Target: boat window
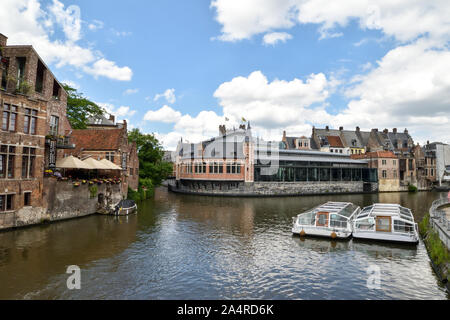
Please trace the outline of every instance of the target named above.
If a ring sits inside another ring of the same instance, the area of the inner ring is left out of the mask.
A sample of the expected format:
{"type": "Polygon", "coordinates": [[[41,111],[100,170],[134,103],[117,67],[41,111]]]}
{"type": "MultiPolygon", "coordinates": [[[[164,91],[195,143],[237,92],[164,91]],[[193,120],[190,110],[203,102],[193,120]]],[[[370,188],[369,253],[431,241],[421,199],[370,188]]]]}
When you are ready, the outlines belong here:
{"type": "Polygon", "coordinates": [[[403,221],[398,220],[394,220],[394,231],[399,232],[403,232],[407,233],[412,232],[414,231],[414,227],[410,224],[403,221]]]}
{"type": "Polygon", "coordinates": [[[374,230],[375,224],[375,222],[373,218],[370,218],[366,219],[360,220],[356,222],[356,228],[360,230],[374,230]]]}
{"type": "Polygon", "coordinates": [[[332,214],[330,217],[330,227],[346,228],[347,226],[347,219],[343,217],[336,214],[332,214]]]}

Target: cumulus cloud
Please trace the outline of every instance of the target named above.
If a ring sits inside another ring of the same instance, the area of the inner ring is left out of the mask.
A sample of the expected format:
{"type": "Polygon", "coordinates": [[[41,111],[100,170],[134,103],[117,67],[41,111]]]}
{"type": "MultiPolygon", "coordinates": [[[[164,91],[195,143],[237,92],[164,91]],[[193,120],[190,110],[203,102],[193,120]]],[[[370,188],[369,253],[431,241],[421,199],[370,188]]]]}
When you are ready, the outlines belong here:
{"type": "Polygon", "coordinates": [[[2,33],[9,37],[8,43],[12,45],[32,44],[47,64],[54,63],[57,68],[69,65],[95,76],[102,76],[116,80],[129,81],[133,75],[129,67],[118,67],[115,62],[103,58],[101,53],[89,47],[78,44],[82,39],[82,27],[81,12],[78,6],[72,5],[66,8],[61,1],[54,0],[47,6],[43,8],[39,0],[2,0],[2,10],[0,10],[0,29],[2,33]],[[61,31],[64,36],[57,39],[53,39],[57,31],[61,31]]]}
{"type": "Polygon", "coordinates": [[[176,97],[174,93],[175,91],[175,89],[171,88],[173,89],[167,89],[164,93],[160,94],[156,94],[153,100],[156,101],[157,101],[161,98],[165,98],[168,103],[172,104],[176,102],[176,97]]]}
{"type": "Polygon", "coordinates": [[[158,110],[154,111],[149,111],[145,114],[144,119],[144,120],[157,122],[170,123],[175,123],[181,119],[181,113],[177,111],[166,105],[163,106],[163,107],[158,110]]]}
{"type": "MultiPolygon", "coordinates": [[[[104,109],[105,109],[108,114],[110,114],[114,115],[122,120],[126,119],[124,117],[127,116],[133,116],[136,112],[137,111],[131,109],[131,107],[127,106],[121,106],[117,108],[113,104],[109,103],[99,102],[95,103],[104,109]]],[[[129,123],[128,119],[125,120],[129,123]]]]}
{"type": "Polygon", "coordinates": [[[274,45],[278,42],[285,42],[290,39],[292,39],[292,37],[289,33],[283,32],[273,32],[271,33],[265,34],[263,38],[263,43],[267,45],[274,45]]]}
{"type": "Polygon", "coordinates": [[[130,81],[133,74],[132,70],[128,67],[118,67],[115,62],[111,61],[101,58],[95,62],[92,66],[86,66],[82,69],[87,73],[92,75],[96,78],[102,76],[113,79],[123,81],[130,81]]]}
{"type": "Polygon", "coordinates": [[[444,0],[429,1],[413,0],[385,1],[367,0],[343,0],[339,1],[317,0],[249,0],[244,3],[239,0],[215,0],[211,2],[211,6],[216,12],[216,19],[222,26],[222,33],[218,38],[224,41],[235,41],[250,38],[255,35],[271,32],[276,29],[288,29],[299,24],[313,23],[319,26],[318,30],[323,38],[339,36],[343,34],[332,30],[337,27],[345,27],[353,19],[357,21],[362,29],[381,30],[387,35],[402,41],[411,41],[420,36],[427,35],[437,39],[448,38],[450,34],[450,5],[448,1],[444,0]]]}

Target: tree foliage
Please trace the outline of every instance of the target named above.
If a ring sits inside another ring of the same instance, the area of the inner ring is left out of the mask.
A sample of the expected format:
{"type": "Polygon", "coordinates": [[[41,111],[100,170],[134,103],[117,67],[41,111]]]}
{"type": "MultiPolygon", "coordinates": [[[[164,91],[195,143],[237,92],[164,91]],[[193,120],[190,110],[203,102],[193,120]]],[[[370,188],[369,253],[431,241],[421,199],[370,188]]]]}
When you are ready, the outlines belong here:
{"type": "Polygon", "coordinates": [[[172,164],[167,162],[163,161],[164,152],[163,148],[157,138],[152,134],[147,134],[141,133],[139,129],[135,128],[128,133],[129,141],[132,142],[136,142],[139,161],[139,188],[145,188],[149,190],[153,189],[153,187],[159,186],[172,172],[172,164]]]}
{"type": "Polygon", "coordinates": [[[97,116],[101,116],[105,114],[105,110],[92,101],[85,97],[75,89],[66,84],[63,84],[63,88],[65,89],[68,94],[67,103],[67,117],[73,129],[86,129],[87,125],[87,121],[89,117],[97,116]]]}

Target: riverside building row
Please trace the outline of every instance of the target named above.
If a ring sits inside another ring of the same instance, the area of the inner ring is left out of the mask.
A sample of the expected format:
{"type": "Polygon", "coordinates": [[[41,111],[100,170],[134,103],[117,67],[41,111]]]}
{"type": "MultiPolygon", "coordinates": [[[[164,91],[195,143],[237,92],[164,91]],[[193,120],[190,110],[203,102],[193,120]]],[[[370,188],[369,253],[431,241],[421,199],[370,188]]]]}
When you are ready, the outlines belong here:
{"type": "MultiPolygon", "coordinates": [[[[95,213],[97,200],[90,197],[87,185],[76,190],[71,182],[62,182],[46,175],[47,169],[55,169],[57,160],[78,150],[84,150],[85,141],[75,143],[74,138],[78,137],[78,131],[72,129],[66,116],[67,100],[67,93],[31,45],[8,45],[6,36],[0,33],[0,106],[2,115],[0,119],[0,229],[11,228],[75,217],[95,213]]],[[[129,179],[130,163],[133,167],[133,177],[139,172],[135,147],[127,143],[125,126],[120,135],[115,135],[119,141],[112,143],[110,152],[117,154],[117,159],[128,158],[120,174],[123,182],[137,189],[137,180],[129,179]]],[[[119,198],[126,196],[128,186],[119,185],[108,192],[119,198]]],[[[106,186],[99,187],[99,193],[107,193],[106,186]]],[[[96,158],[103,158],[105,154],[99,154],[96,158]]]]}
{"type": "Polygon", "coordinates": [[[224,125],[219,127],[219,136],[200,143],[187,143],[180,141],[173,155],[175,178],[170,186],[171,190],[183,193],[237,195],[284,195],[313,194],[408,191],[412,185],[423,191],[450,182],[450,146],[440,143],[428,143],[423,147],[416,145],[406,129],[401,132],[394,128],[391,133],[386,129],[382,131],[375,129],[363,132],[358,126],[355,131],[346,130],[342,127],[337,130],[327,127],[323,129],[313,128],[311,137],[288,137],[285,131],[280,142],[266,142],[252,136],[250,125],[241,125],[239,129],[227,130],[224,125]]]}
{"type": "Polygon", "coordinates": [[[235,130],[227,130],[221,125],[220,136],[196,144],[180,142],[174,154],[176,173],[176,178],[169,187],[172,191],[185,193],[206,194],[214,195],[255,196],[348,193],[372,192],[378,190],[378,183],[376,169],[369,168],[367,161],[351,159],[349,155],[311,150],[287,150],[282,147],[282,142],[267,142],[253,137],[249,123],[248,127],[243,126],[235,130]]]}

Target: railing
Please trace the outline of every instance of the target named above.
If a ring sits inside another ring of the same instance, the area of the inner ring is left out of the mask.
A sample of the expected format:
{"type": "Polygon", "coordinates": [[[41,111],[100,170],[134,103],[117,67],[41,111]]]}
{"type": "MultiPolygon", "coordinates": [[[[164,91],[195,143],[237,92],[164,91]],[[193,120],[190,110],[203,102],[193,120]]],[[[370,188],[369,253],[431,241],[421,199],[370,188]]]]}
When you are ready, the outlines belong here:
{"type": "Polygon", "coordinates": [[[443,210],[439,210],[439,208],[446,204],[450,205],[450,199],[446,198],[442,198],[433,202],[432,207],[431,207],[429,212],[431,218],[437,220],[448,230],[450,230],[450,223],[448,219],[447,218],[447,213],[443,210]]]}

